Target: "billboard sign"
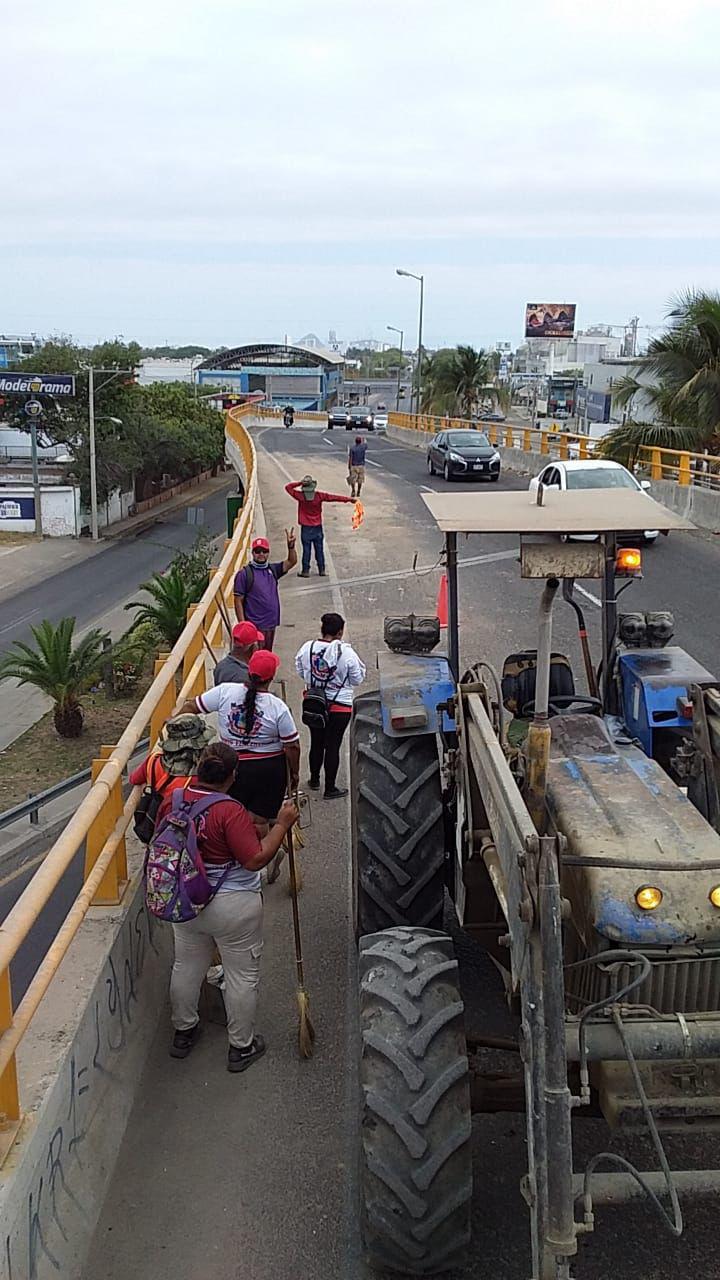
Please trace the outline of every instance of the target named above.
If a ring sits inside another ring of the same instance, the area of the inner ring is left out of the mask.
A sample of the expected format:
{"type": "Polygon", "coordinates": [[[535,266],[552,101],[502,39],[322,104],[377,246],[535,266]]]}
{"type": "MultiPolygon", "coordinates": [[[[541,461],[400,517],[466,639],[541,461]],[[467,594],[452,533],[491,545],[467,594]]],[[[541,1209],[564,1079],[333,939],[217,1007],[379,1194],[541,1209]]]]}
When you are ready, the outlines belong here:
{"type": "Polygon", "coordinates": [[[530,303],[526,305],[525,338],[560,338],[569,339],[573,337],[575,322],[576,304],[544,304],[530,303]]]}
{"type": "Polygon", "coordinates": [[[0,521],[22,519],[33,520],[35,516],[35,504],[34,497],[19,496],[3,497],[0,503],[0,521]]]}
{"type": "Polygon", "coordinates": [[[65,398],[75,397],[75,375],[61,374],[0,373],[0,394],[16,394],[29,396],[48,395],[65,398]]]}

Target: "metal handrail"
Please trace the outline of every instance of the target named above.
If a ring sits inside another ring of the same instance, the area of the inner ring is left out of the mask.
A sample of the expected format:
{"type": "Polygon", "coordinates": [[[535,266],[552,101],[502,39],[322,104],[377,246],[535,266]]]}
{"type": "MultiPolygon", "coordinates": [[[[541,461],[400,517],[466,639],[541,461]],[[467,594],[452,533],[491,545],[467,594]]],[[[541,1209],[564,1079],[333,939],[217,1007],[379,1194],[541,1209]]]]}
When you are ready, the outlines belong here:
{"type": "MultiPolygon", "coordinates": [[[[493,445],[517,448],[525,452],[534,452],[560,459],[589,457],[599,442],[582,433],[570,432],[558,423],[544,427],[508,423],[502,424],[448,418],[437,415],[418,415],[390,412],[388,416],[389,425],[418,431],[430,436],[442,430],[482,429],[493,445]]],[[[682,486],[692,486],[720,490],[720,456],[664,447],[640,446],[635,467],[648,468],[652,480],[672,479],[682,486]]]]}
{"type": "Polygon", "coordinates": [[[119,884],[125,864],[124,835],[143,789],[135,786],[122,806],[122,774],[131,756],[135,753],[144,727],[151,721],[151,740],[155,737],[161,721],[187,698],[204,688],[205,638],[211,643],[222,626],[217,600],[230,598],[235,570],[243,564],[249,552],[257,491],[256,454],[251,438],[242,425],[242,419],[253,415],[253,406],[238,406],[226,414],[225,431],[239,449],[245,472],[245,501],[218,567],[211,572],[210,582],[199,603],[190,610],[188,622],[171,652],[156,662],[156,677],[106,761],[96,761],[96,779],[0,927],[0,1160],[7,1154],[20,1122],[20,1103],[14,1054],[87,911],[102,891],[108,873],[115,871],[115,884],[119,884]],[[9,966],[84,841],[95,849],[90,866],[86,855],[86,881],[56,935],[16,1011],[12,1010],[9,966]],[[176,693],[175,675],[182,670],[181,692],[176,693]]]}

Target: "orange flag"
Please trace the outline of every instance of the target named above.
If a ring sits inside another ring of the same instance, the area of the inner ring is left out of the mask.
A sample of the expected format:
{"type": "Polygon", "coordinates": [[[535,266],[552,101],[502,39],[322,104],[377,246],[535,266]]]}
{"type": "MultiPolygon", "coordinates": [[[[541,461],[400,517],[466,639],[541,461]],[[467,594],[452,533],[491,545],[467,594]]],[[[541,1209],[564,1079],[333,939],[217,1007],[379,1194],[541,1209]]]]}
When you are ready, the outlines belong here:
{"type": "Polygon", "coordinates": [[[358,500],[354,503],[354,510],[352,518],[352,526],[353,530],[357,530],[364,521],[364,508],[362,503],[358,500]]]}

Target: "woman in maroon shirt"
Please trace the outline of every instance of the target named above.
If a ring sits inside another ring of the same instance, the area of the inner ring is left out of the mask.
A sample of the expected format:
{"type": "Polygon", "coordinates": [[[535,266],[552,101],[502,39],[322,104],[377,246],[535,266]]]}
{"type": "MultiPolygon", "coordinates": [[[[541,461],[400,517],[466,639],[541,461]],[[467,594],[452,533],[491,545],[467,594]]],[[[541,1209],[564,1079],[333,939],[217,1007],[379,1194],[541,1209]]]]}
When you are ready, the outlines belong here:
{"type": "MultiPolygon", "coordinates": [[[[266,1052],[264,1039],[254,1031],[263,937],[263,907],[259,873],[277,853],[288,831],[300,815],[292,802],[285,802],[268,833],[261,841],[248,811],[229,796],[207,810],[197,822],[197,844],[210,882],[220,886],[208,905],[192,920],[173,925],[175,955],[170,988],[172,1019],[175,1033],[169,1054],[182,1059],[190,1053],[199,1033],[198,1003],[202,982],[218,947],[224,970],[228,1036],[228,1071],[242,1072],[266,1052]]],[[[189,803],[211,793],[227,793],[234,782],[237,762],[235,750],[224,743],[213,743],[201,753],[197,774],[183,791],[189,803]]],[[[158,832],[173,800],[168,796],[160,810],[155,828],[158,832]]]]}

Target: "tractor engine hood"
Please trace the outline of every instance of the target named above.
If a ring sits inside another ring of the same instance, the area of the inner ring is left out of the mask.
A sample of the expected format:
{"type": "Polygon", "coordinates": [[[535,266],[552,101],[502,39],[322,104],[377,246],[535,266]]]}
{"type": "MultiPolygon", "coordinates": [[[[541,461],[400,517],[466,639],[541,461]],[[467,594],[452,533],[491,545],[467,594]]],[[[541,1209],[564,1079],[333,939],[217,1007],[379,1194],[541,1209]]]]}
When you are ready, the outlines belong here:
{"type": "Polygon", "coordinates": [[[548,808],[556,829],[567,838],[566,861],[562,869],[562,889],[572,903],[574,923],[589,950],[597,950],[597,934],[614,944],[640,948],[684,946],[717,946],[720,942],[720,911],[710,900],[710,892],[720,884],[720,838],[660,766],[635,746],[613,741],[604,721],[593,715],[569,714],[551,718],[552,742],[547,791],[548,808]],[[639,901],[658,903],[650,911],[639,906],[639,901]]]}

